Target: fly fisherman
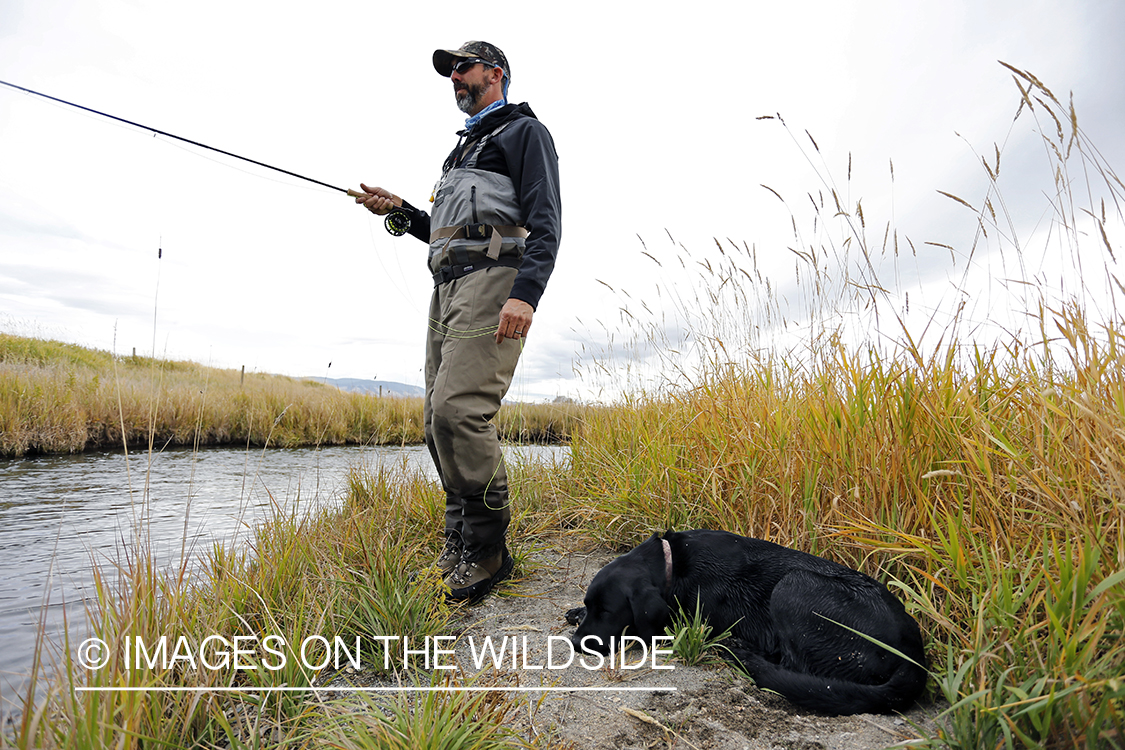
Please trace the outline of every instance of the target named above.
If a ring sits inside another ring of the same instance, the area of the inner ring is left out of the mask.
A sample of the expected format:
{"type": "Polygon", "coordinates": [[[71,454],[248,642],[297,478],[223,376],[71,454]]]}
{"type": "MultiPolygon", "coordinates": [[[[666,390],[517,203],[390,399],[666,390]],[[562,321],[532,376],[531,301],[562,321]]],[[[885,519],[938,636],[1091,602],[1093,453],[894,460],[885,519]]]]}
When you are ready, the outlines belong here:
{"type": "Polygon", "coordinates": [[[560,239],[561,209],[557,156],[551,135],[526,103],[510,105],[506,99],[512,71],[503,52],[488,42],[470,41],[457,50],[435,50],[432,62],[438,73],[451,79],[458,108],[469,116],[431,197],[432,216],[384,189],[361,185],[364,194],[355,199],[375,214],[387,216],[391,233],[406,231],[429,245],[428,264],[434,279],[426,347],[425,439],[446,493],[444,548],[436,562],[452,599],[475,601],[511,574],[513,564],[504,539],[511,518],[506,470],[495,427],[491,423],[508,388],[536,309],[554,265],[560,239]]]}

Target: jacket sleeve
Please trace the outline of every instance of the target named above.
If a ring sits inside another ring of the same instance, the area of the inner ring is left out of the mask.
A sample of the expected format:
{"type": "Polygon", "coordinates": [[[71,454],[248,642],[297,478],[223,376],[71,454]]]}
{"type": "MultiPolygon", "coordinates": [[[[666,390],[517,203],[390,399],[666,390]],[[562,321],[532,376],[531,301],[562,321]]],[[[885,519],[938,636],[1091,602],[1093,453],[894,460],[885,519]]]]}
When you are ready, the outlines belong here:
{"type": "Polygon", "coordinates": [[[411,225],[408,231],[409,234],[427,244],[430,242],[431,224],[430,215],[426,212],[416,208],[404,200],[403,208],[407,209],[411,220],[411,225]]]}
{"type": "Polygon", "coordinates": [[[509,296],[526,302],[536,309],[554,267],[561,236],[561,204],[558,159],[553,140],[547,128],[534,117],[522,118],[495,140],[503,153],[518,193],[525,226],[529,233],[521,266],[509,296]]]}

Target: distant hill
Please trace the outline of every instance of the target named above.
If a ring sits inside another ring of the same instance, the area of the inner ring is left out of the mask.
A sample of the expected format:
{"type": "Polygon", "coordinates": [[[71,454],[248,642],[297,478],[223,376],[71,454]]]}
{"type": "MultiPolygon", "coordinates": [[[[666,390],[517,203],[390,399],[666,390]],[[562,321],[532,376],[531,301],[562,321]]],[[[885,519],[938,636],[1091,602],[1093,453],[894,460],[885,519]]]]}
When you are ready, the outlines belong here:
{"type": "Polygon", "coordinates": [[[392,381],[368,380],[353,378],[335,378],[309,377],[305,379],[328,384],[345,391],[363,393],[371,393],[377,395],[407,397],[424,397],[424,389],[418,386],[414,386],[392,381]]]}

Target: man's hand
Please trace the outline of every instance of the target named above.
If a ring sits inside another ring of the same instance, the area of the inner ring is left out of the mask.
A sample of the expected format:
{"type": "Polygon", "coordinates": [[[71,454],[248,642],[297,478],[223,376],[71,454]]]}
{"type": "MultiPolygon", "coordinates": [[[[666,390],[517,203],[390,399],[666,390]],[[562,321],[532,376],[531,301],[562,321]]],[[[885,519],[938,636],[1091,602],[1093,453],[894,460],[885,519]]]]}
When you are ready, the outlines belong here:
{"type": "Polygon", "coordinates": [[[499,315],[499,325],[494,339],[498,345],[503,339],[508,338],[520,339],[526,337],[532,321],[534,309],[528,302],[514,298],[509,298],[504,305],[499,315]]]}
{"type": "Polygon", "coordinates": [[[356,191],[349,191],[349,195],[353,195],[357,204],[362,204],[370,211],[378,215],[386,215],[394,208],[402,205],[402,199],[390,192],[380,187],[369,187],[361,183],[362,194],[356,191]]]}

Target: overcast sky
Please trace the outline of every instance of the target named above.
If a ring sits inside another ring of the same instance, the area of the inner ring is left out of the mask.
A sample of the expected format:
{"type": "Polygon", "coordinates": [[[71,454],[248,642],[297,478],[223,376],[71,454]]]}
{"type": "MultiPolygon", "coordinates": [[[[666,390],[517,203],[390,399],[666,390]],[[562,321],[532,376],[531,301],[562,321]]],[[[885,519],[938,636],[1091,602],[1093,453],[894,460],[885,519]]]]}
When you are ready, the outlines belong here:
{"type": "MultiPolygon", "coordinates": [[[[888,220],[919,249],[908,280],[936,308],[967,270],[933,242],[955,246],[965,259],[975,228],[972,213],[936,192],[943,189],[978,205],[988,186],[978,157],[1004,141],[1005,170],[1031,185],[1043,148],[1028,117],[1012,125],[1019,94],[1001,60],[1032,72],[1064,100],[1072,91],[1080,124],[1111,163],[1125,170],[1125,3],[1013,1],[865,2],[427,3],[68,0],[0,0],[0,79],[106,112],[345,188],[376,183],[423,206],[462,122],[449,81],[432,70],[432,50],[482,38],[503,48],[512,66],[511,101],[527,101],[556,138],[563,187],[564,229],[557,269],[543,298],[510,396],[526,400],[595,395],[588,358],[612,337],[629,337],[630,315],[669,304],[662,292],[693,283],[676,254],[714,252],[713,237],[752,246],[771,289],[790,289],[796,269],[789,210],[822,188],[807,160],[813,136],[828,173],[851,203],[861,198],[876,245],[888,220]],[[756,118],[779,112],[788,125],[756,118]]],[[[396,238],[344,195],[0,86],[0,330],[61,339],[128,355],[132,350],[223,367],[301,376],[375,378],[421,385],[429,281],[421,242],[396,238]]],[[[1050,176],[1026,190],[1032,198],[1050,186],[1050,176]]]]}

